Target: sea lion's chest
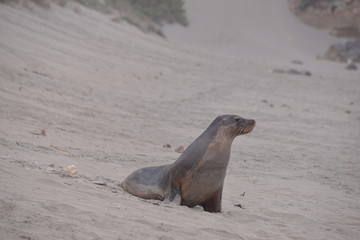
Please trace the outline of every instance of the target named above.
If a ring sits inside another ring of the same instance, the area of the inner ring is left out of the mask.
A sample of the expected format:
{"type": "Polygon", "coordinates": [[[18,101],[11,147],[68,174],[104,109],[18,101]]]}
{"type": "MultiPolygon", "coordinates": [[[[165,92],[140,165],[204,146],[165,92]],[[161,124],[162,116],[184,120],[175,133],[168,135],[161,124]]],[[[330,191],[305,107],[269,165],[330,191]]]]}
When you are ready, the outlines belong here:
{"type": "MultiPolygon", "coordinates": [[[[206,150],[200,159],[193,159],[194,163],[188,171],[183,175],[181,183],[181,192],[182,198],[196,202],[200,195],[202,199],[210,196],[220,188],[222,187],[230,157],[230,144],[224,141],[218,141],[222,139],[216,139],[211,142],[206,150]]],[[[200,199],[197,201],[202,201],[200,199]]]]}

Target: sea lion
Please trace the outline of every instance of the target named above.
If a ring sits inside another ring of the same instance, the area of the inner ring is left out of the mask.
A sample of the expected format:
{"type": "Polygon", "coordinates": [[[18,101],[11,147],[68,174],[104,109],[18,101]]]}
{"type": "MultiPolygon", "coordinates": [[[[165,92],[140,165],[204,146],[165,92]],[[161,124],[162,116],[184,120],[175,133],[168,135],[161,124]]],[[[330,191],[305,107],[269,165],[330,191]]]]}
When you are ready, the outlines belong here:
{"type": "Polygon", "coordinates": [[[230,157],[231,145],[235,137],[244,134],[251,132],[255,125],[255,121],[242,118],[236,115],[223,115],[216,118],[202,134],[191,144],[187,148],[182,154],[177,161],[171,164],[159,166],[142,168],[133,172],[121,183],[121,187],[126,191],[140,198],[174,201],[182,205],[192,207],[200,204],[206,212],[220,212],[223,186],[225,176],[230,157]]]}

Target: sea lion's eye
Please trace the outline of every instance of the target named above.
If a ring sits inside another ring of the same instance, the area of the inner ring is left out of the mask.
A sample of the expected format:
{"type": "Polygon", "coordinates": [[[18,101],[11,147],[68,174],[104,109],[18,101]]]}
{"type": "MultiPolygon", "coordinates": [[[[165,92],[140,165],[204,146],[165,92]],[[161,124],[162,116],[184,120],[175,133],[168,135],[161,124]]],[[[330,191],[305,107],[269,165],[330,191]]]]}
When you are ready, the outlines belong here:
{"type": "Polygon", "coordinates": [[[235,117],[235,121],[238,122],[240,121],[240,118],[239,117],[235,117]]]}

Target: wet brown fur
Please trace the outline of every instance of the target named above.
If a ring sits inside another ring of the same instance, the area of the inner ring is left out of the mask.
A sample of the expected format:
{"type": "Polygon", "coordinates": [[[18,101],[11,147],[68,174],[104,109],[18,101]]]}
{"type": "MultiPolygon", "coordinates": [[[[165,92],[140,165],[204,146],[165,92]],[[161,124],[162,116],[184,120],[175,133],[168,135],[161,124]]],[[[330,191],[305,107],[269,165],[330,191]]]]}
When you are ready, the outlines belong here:
{"type": "Polygon", "coordinates": [[[192,207],[200,204],[207,212],[220,212],[223,186],[225,176],[230,157],[231,145],[235,137],[244,134],[251,132],[255,125],[255,121],[244,119],[236,115],[223,115],[216,118],[210,125],[183,153],[178,160],[171,164],[154,167],[143,168],[135,171],[124,180],[121,185],[123,189],[136,196],[147,199],[153,199],[173,201],[177,202],[182,205],[192,207]]]}

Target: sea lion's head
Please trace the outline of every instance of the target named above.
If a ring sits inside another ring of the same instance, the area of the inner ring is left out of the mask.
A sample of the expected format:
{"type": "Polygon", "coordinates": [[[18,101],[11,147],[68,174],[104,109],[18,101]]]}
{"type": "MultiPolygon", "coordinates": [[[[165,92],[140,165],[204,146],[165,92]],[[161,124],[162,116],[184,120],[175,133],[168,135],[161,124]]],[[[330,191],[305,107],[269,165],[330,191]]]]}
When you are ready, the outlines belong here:
{"type": "Polygon", "coordinates": [[[233,138],[240,135],[246,134],[251,132],[255,126],[256,123],[255,120],[249,119],[245,119],[237,115],[224,115],[217,117],[209,127],[210,128],[217,128],[217,131],[220,131],[226,135],[233,138]]]}

